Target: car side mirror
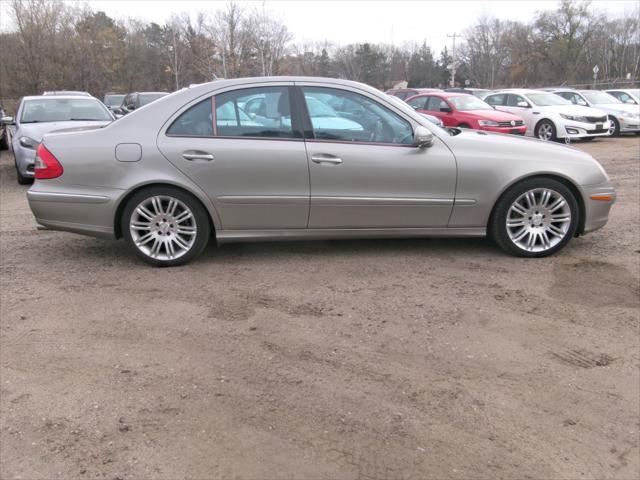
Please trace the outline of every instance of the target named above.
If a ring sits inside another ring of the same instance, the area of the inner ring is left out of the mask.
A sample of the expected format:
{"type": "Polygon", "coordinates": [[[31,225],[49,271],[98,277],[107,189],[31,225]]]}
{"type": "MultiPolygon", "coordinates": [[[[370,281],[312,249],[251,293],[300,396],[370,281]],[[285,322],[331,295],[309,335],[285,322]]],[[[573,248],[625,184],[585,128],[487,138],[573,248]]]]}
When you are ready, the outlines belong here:
{"type": "Polygon", "coordinates": [[[432,133],[428,129],[423,126],[417,126],[414,132],[414,140],[413,144],[415,147],[422,148],[431,147],[434,142],[434,137],[432,133]]]}
{"type": "Polygon", "coordinates": [[[528,108],[531,106],[526,102],[524,101],[517,102],[517,107],[528,108]]]}
{"type": "Polygon", "coordinates": [[[15,125],[15,122],[14,117],[9,116],[5,116],[0,119],[0,123],[4,125],[15,125]]]}
{"type": "Polygon", "coordinates": [[[440,110],[440,112],[448,113],[452,112],[452,111],[451,107],[442,107],[438,110],[440,110]]]}

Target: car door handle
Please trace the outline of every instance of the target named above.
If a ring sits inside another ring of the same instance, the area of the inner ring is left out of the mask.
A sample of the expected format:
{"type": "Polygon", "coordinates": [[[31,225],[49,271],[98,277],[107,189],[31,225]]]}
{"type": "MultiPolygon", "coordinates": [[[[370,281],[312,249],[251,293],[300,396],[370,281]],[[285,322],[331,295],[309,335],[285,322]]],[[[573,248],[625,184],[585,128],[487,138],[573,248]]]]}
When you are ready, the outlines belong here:
{"type": "Polygon", "coordinates": [[[314,163],[319,164],[327,163],[328,164],[338,165],[343,162],[341,158],[332,155],[326,154],[316,154],[311,156],[311,159],[314,163]]]}
{"type": "Polygon", "coordinates": [[[206,152],[200,151],[187,151],[182,153],[182,157],[186,160],[191,161],[198,160],[213,161],[215,157],[211,154],[206,152]]]}

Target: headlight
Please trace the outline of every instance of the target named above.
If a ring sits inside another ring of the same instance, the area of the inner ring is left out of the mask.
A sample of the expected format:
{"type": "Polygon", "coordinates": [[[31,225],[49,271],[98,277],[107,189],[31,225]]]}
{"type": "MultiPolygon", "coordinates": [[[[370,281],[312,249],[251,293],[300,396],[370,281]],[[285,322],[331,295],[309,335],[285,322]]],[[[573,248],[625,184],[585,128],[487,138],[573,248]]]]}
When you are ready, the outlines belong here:
{"type": "Polygon", "coordinates": [[[498,127],[499,125],[500,124],[496,121],[486,120],[478,120],[478,124],[481,126],[486,127],[498,127]]]}
{"type": "Polygon", "coordinates": [[[621,111],[617,113],[622,117],[625,118],[633,119],[637,119],[640,118],[640,113],[629,112],[625,111],[621,111]]]}
{"type": "Polygon", "coordinates": [[[38,146],[39,144],[40,143],[35,140],[29,137],[20,137],[19,142],[22,147],[35,150],[38,146]]]}
{"type": "Polygon", "coordinates": [[[560,116],[565,119],[574,121],[579,122],[588,123],[586,117],[582,116],[577,116],[564,114],[560,113],[560,116]]]}

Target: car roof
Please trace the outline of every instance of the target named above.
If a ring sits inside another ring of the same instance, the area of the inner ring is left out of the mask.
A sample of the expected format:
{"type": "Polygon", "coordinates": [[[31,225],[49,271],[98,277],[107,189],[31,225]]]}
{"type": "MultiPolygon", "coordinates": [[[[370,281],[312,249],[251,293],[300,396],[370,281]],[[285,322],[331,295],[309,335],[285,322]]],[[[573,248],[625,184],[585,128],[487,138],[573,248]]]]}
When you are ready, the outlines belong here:
{"type": "Polygon", "coordinates": [[[90,96],[70,95],[35,95],[33,96],[26,96],[22,98],[23,101],[30,100],[34,100],[36,99],[53,101],[56,100],[73,99],[77,100],[78,99],[93,100],[100,101],[94,97],[90,96]]]}
{"type": "MultiPolygon", "coordinates": [[[[544,93],[540,90],[533,89],[517,88],[513,88],[509,89],[503,89],[491,92],[490,95],[492,94],[511,93],[528,94],[535,93],[544,93]]],[[[548,93],[550,92],[545,92],[548,93]]]]}
{"type": "Polygon", "coordinates": [[[475,98],[479,98],[474,95],[470,93],[462,92],[458,92],[436,91],[430,92],[425,92],[417,94],[409,98],[428,96],[438,96],[443,98],[447,98],[465,96],[471,96],[475,98]]]}
{"type": "Polygon", "coordinates": [[[168,95],[169,93],[170,92],[152,91],[145,91],[141,92],[131,92],[131,94],[163,94],[168,95]]]}

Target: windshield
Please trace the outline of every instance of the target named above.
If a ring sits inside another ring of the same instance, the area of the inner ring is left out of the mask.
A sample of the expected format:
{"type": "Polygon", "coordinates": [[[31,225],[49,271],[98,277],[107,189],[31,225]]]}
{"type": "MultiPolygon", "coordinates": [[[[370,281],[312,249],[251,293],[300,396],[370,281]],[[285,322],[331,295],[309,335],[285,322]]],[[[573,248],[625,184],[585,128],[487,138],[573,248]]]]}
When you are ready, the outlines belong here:
{"type": "Polygon", "coordinates": [[[120,95],[107,95],[106,94],[104,103],[109,107],[120,106],[125,96],[126,95],[122,94],[120,95]]]}
{"type": "Polygon", "coordinates": [[[611,95],[604,92],[598,91],[581,91],[580,93],[591,103],[596,105],[603,104],[618,104],[623,103],[611,95]]]}
{"type": "Polygon", "coordinates": [[[563,105],[572,104],[569,101],[553,93],[539,92],[541,93],[528,93],[527,96],[531,103],[537,106],[548,106],[563,105]]]}
{"type": "Polygon", "coordinates": [[[154,101],[167,95],[169,95],[166,93],[156,93],[152,94],[140,94],[139,97],[140,106],[142,106],[150,103],[154,101]]]}
{"type": "Polygon", "coordinates": [[[21,123],[51,122],[70,121],[111,121],[112,117],[107,109],[97,99],[89,98],[83,98],[65,99],[53,98],[26,100],[22,112],[21,123]]]}
{"type": "Polygon", "coordinates": [[[453,104],[456,110],[463,111],[486,110],[493,110],[493,108],[489,105],[480,99],[472,95],[465,95],[463,96],[453,96],[448,98],[448,101],[453,104]]]}

